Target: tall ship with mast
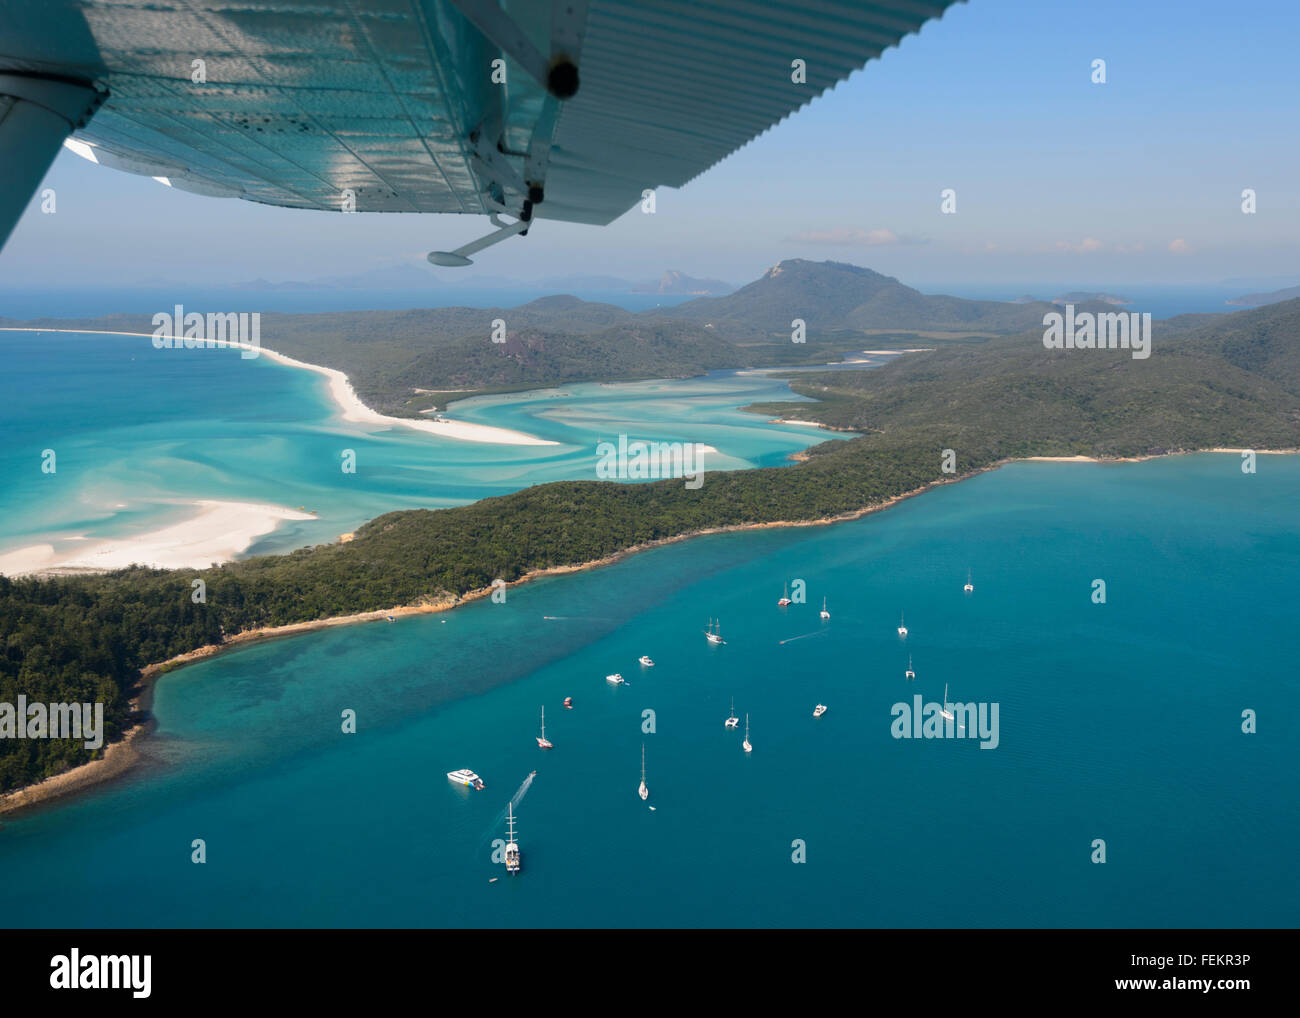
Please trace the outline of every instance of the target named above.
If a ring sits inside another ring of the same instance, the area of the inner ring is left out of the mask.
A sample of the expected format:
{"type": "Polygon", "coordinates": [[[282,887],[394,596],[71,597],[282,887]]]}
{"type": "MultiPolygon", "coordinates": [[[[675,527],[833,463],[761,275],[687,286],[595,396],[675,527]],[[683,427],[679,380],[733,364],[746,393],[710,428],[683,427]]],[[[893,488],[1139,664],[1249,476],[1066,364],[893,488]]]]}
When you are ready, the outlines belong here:
{"type": "Polygon", "coordinates": [[[520,873],[521,864],[520,852],[516,834],[513,812],[513,802],[508,805],[507,816],[507,839],[504,852],[504,863],[508,873],[512,875],[520,873]]]}
{"type": "Polygon", "coordinates": [[[541,731],[540,735],[537,739],[538,746],[542,749],[553,749],[553,743],[545,737],[545,721],[544,704],[541,709],[541,731]]]}
{"type": "Polygon", "coordinates": [[[709,622],[705,632],[706,639],[710,644],[717,645],[726,643],[720,636],[720,620],[709,619],[709,622]]]}
{"type": "Polygon", "coordinates": [[[644,802],[648,797],[648,790],[645,777],[645,748],[643,743],[641,750],[641,778],[638,790],[638,795],[644,802]]]}

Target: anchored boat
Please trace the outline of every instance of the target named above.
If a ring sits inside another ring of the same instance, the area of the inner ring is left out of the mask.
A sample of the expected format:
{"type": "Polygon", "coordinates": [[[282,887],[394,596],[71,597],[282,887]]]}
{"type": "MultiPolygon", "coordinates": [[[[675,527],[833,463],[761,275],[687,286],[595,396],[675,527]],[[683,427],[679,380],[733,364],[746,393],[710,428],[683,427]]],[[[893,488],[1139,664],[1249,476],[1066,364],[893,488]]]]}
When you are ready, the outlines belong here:
{"type": "Polygon", "coordinates": [[[450,781],[454,783],[474,788],[476,790],[482,790],[485,786],[480,777],[475,773],[468,769],[460,769],[448,773],[447,776],[450,781]]]}
{"type": "Polygon", "coordinates": [[[644,802],[648,797],[648,790],[645,778],[645,762],[644,743],[641,752],[641,778],[638,790],[638,795],[644,802]]]}
{"type": "Polygon", "coordinates": [[[709,624],[705,631],[706,639],[710,644],[719,645],[726,643],[720,636],[720,620],[716,622],[710,618],[709,624]]]}

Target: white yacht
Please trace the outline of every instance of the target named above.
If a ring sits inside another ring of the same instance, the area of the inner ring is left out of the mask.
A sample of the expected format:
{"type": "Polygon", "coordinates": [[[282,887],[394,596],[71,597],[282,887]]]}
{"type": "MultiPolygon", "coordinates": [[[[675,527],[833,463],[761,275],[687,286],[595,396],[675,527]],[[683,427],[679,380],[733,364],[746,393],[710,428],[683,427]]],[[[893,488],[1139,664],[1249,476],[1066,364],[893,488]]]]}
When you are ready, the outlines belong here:
{"type": "Polygon", "coordinates": [[[900,624],[897,630],[899,637],[905,639],[908,635],[908,628],[905,626],[903,614],[900,612],[900,624]]]}
{"type": "Polygon", "coordinates": [[[641,755],[641,779],[638,790],[638,795],[644,802],[648,797],[648,790],[645,779],[645,760],[644,745],[643,743],[641,755]]]}
{"type": "Polygon", "coordinates": [[[823,704],[817,704],[813,713],[813,718],[819,718],[828,710],[827,706],[823,704]]]}
{"type": "Polygon", "coordinates": [[[909,660],[907,669],[905,673],[905,678],[909,680],[915,679],[915,673],[912,666],[912,657],[909,653],[909,660]]]}
{"type": "Polygon", "coordinates": [[[945,683],[945,688],[942,708],[941,711],[941,716],[947,720],[954,720],[954,713],[949,709],[950,705],[948,701],[948,685],[945,683]]]}
{"type": "Polygon", "coordinates": [[[724,721],[724,725],[726,728],[733,729],[737,728],[739,724],[739,720],[734,711],[734,696],[731,699],[731,708],[729,717],[724,721]]]}
{"type": "Polygon", "coordinates": [[[826,599],[824,596],[823,606],[820,612],[820,618],[823,620],[828,620],[832,617],[827,609],[826,599]]]}
{"type": "Polygon", "coordinates": [[[710,644],[719,645],[726,643],[720,636],[720,621],[716,622],[710,618],[708,627],[705,632],[706,639],[710,644]]]}
{"type": "Polygon", "coordinates": [[[552,749],[553,745],[551,741],[546,738],[545,733],[544,705],[541,709],[541,733],[537,740],[539,748],[546,749],[552,749]]]}
{"type": "Polygon", "coordinates": [[[644,667],[654,667],[654,661],[647,655],[642,655],[638,660],[639,664],[644,667]]]}
{"type": "Polygon", "coordinates": [[[749,738],[749,718],[747,713],[746,718],[746,728],[745,737],[742,745],[743,749],[746,753],[750,753],[752,750],[752,745],[749,738]]]}
{"type": "Polygon", "coordinates": [[[619,672],[605,676],[606,681],[614,685],[619,685],[624,684],[625,681],[619,672]]]}
{"type": "Polygon", "coordinates": [[[966,594],[973,593],[974,587],[972,582],[970,569],[968,569],[968,577],[963,589],[966,594]]]}
{"type": "Polygon", "coordinates": [[[450,781],[454,783],[474,788],[476,790],[481,790],[485,787],[480,777],[475,773],[468,769],[460,769],[448,773],[447,776],[450,781]]]}
{"type": "Polygon", "coordinates": [[[508,873],[513,875],[519,873],[521,864],[519,847],[517,841],[513,813],[513,804],[509,804],[508,809],[508,819],[507,841],[504,852],[504,862],[508,873]]]}

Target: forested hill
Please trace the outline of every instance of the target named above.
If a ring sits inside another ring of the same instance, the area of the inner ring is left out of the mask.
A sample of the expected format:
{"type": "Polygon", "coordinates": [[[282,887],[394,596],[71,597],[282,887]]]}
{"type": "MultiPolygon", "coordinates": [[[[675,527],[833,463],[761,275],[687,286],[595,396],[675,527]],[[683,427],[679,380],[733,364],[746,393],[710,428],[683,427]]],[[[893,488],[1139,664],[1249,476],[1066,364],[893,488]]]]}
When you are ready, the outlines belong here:
{"type": "MultiPolygon", "coordinates": [[[[1191,332],[1156,334],[1152,357],[1136,361],[1124,350],[1044,350],[1041,331],[903,357],[877,370],[803,376],[794,386],[825,403],[774,405],[782,412],[863,429],[863,437],[816,446],[799,466],[710,474],[696,491],[675,480],[633,484],[600,481],[547,483],[464,507],[387,513],[357,530],[354,540],[197,571],[132,569],[104,575],[54,579],[0,579],[0,701],[72,702],[106,698],[113,733],[122,731],[138,669],[246,629],[379,609],[488,587],[496,577],[511,581],[534,569],[589,562],[639,544],[721,526],[826,518],[859,510],[944,478],[941,451],[953,449],[958,477],[1009,457],[1076,454],[1126,456],[1211,447],[1300,448],[1300,300],[1235,314],[1191,332]],[[207,604],[191,603],[191,582],[200,576],[207,584],[207,604]]],[[[0,790],[26,784],[88,758],[80,744],[53,740],[0,740],[0,790]]]]}
{"type": "MultiPolygon", "coordinates": [[[[867,333],[879,331],[1005,333],[1041,328],[1044,314],[1061,309],[1045,301],[1018,303],[968,299],[941,295],[926,295],[892,278],[865,268],[844,263],[788,259],[777,264],[758,279],[726,297],[702,297],[662,311],[666,317],[710,322],[726,336],[789,333],[792,318],[801,318],[820,335],[844,331],[867,333]]],[[[1114,307],[1097,302],[1078,304],[1079,310],[1112,311],[1114,307]]]]}
{"type": "Polygon", "coordinates": [[[894,432],[926,429],[951,436],[947,446],[960,450],[960,435],[977,444],[994,434],[1006,455],[1040,455],[1050,448],[1062,454],[1130,456],[1193,448],[1228,447],[1300,447],[1300,299],[1217,318],[1187,332],[1155,329],[1151,358],[1135,361],[1126,350],[1046,350],[1039,332],[908,356],[876,371],[802,374],[791,382],[796,392],[822,400],[821,405],[767,405],[756,409],[815,420],[852,430],[894,432]]]}

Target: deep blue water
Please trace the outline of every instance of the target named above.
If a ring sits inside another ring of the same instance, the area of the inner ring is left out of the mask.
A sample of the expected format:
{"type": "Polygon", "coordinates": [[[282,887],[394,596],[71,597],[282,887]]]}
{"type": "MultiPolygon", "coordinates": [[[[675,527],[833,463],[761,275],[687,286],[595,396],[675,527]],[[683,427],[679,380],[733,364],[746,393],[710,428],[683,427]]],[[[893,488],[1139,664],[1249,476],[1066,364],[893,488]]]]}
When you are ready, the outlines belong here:
{"type": "Polygon", "coordinates": [[[947,926],[1292,927],[1300,913],[1300,884],[1290,877],[1300,825],[1293,788],[1300,752],[1289,723],[1298,685],[1294,665],[1300,457],[1261,457],[1258,475],[1242,475],[1239,456],[1209,454],[1122,465],[1021,463],[941,488],[850,524],[716,535],[655,549],[601,570],[545,579],[444,614],[334,630],[244,648],[167,675],[157,688],[158,733],[145,743],[153,762],[128,781],[2,824],[0,880],[0,923],[9,926],[947,926]],[[970,739],[893,739],[893,704],[941,698],[948,683],[951,701],[999,704],[999,746],[987,751],[970,739]],[[490,857],[506,802],[531,770],[538,776],[517,810],[525,872],[510,880],[490,857]],[[731,696],[752,722],[752,756],[722,724],[731,696]],[[478,794],[448,784],[445,771],[473,767],[489,786],[478,794]],[[779,610],[775,600],[795,579],[806,581],[807,602],[779,610]],[[635,795],[644,742],[653,812],[635,795]],[[709,617],[720,618],[726,646],[709,647],[700,633],[709,617]],[[533,740],[543,703],[554,751],[542,753],[533,740]],[[341,734],[340,713],[357,710],[359,733],[341,734]],[[206,839],[207,864],[189,862],[194,838],[206,839]],[[1241,732],[1244,709],[1258,712],[1258,734],[1241,732]],[[1093,839],[1106,840],[1107,863],[1092,864],[1093,839]],[[1107,581],[1107,603],[1092,603],[1093,579],[1107,581]],[[904,644],[894,631],[902,610],[911,632],[904,644]],[[805,843],[806,863],[792,863],[794,841],[805,843]],[[642,732],[645,709],[656,711],[654,733],[642,732]],[[628,678],[622,689],[603,681],[612,670],[628,678]],[[903,679],[910,651],[918,678],[903,679]],[[824,596],[833,619],[816,617],[824,596]],[[970,568],[976,592],[961,591],[970,568]]]}

